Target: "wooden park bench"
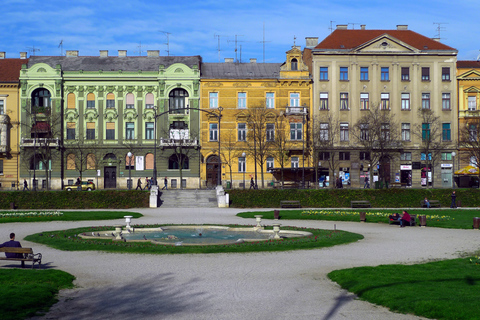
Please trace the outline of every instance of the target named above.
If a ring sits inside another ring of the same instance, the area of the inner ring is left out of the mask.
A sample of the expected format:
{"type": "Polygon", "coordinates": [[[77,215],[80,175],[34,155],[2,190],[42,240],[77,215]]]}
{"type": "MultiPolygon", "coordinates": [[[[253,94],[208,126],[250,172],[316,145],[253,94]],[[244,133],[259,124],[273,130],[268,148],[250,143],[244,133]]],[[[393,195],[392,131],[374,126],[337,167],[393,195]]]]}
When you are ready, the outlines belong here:
{"type": "Polygon", "coordinates": [[[360,200],[358,201],[351,201],[351,208],[370,208],[371,206],[370,202],[366,200],[360,200]]]}
{"type": "Polygon", "coordinates": [[[280,204],[281,208],[288,208],[286,207],[293,208],[300,208],[301,206],[300,201],[292,200],[288,201],[286,200],[282,200],[284,201],[280,201],[280,204]]]}
{"type": "Polygon", "coordinates": [[[32,269],[33,269],[36,262],[38,264],[38,268],[40,268],[41,263],[42,255],[41,253],[34,254],[32,248],[10,247],[2,247],[1,249],[0,247],[0,252],[22,254],[22,258],[8,258],[4,256],[0,257],[0,260],[13,261],[21,261],[21,265],[23,269],[25,266],[25,261],[31,261],[32,263],[32,269]]]}
{"type": "MultiPolygon", "coordinates": [[[[441,207],[441,204],[439,200],[429,200],[431,209],[433,207],[441,207]]],[[[421,200],[420,203],[421,203],[421,207],[427,207],[424,200],[421,200]]]]}

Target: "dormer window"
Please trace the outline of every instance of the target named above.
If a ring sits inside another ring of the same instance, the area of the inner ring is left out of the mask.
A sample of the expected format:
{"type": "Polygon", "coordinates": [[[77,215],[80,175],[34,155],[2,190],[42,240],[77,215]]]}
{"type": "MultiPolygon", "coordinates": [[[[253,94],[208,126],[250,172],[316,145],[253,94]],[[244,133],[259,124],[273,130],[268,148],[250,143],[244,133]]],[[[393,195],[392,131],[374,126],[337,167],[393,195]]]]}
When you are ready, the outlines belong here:
{"type": "Polygon", "coordinates": [[[296,58],[295,58],[291,60],[291,70],[298,70],[298,62],[296,58]]]}

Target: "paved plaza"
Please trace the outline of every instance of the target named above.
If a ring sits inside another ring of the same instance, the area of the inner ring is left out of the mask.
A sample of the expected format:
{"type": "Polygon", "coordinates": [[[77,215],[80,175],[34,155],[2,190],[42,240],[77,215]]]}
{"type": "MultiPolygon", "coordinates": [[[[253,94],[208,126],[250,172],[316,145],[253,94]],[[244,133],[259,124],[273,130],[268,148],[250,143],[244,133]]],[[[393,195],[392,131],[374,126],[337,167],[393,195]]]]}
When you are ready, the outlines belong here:
{"type": "MultiPolygon", "coordinates": [[[[15,232],[24,247],[33,247],[35,252],[42,252],[44,267],[63,270],[74,275],[76,288],[60,291],[60,302],[53,306],[48,314],[35,319],[284,319],[319,319],[326,320],[349,319],[377,319],[381,320],[423,319],[415,316],[393,313],[384,308],[359,300],[326,277],[331,270],[362,266],[374,266],[382,264],[409,264],[441,259],[458,258],[463,252],[472,252],[480,248],[480,231],[413,227],[402,228],[384,224],[322,221],[279,221],[285,225],[331,229],[335,228],[362,234],[365,238],[359,242],[322,249],[238,254],[195,254],[167,255],[121,254],[98,252],[65,252],[22,240],[27,235],[38,232],[87,226],[114,225],[125,220],[0,224],[1,233],[6,240],[10,232],[15,232]]],[[[168,208],[124,210],[140,212],[145,216],[139,219],[133,219],[132,224],[172,223],[177,224],[255,224],[254,219],[243,219],[235,216],[242,209],[180,208],[168,208]]],[[[263,224],[270,224],[273,220],[264,220],[263,224]]]]}

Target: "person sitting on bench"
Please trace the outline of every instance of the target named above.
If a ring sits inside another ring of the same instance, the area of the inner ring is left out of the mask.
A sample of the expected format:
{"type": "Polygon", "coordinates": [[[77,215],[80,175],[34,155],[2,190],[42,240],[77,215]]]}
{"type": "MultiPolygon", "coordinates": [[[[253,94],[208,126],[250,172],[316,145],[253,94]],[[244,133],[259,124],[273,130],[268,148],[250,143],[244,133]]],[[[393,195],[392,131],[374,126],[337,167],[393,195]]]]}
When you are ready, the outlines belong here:
{"type": "Polygon", "coordinates": [[[399,214],[397,213],[395,213],[391,215],[390,214],[389,219],[395,221],[399,221],[401,218],[399,214]]]}
{"type": "Polygon", "coordinates": [[[424,205],[428,208],[432,207],[431,206],[429,201],[426,196],[424,200],[424,205]]]}
{"type": "Polygon", "coordinates": [[[406,224],[410,225],[411,217],[408,212],[404,210],[402,215],[401,216],[400,223],[400,227],[405,227],[406,224]]]}
{"type": "MultiPolygon", "coordinates": [[[[0,248],[3,247],[21,247],[21,245],[19,241],[15,241],[15,233],[11,233],[10,236],[10,241],[5,242],[2,244],[0,244],[0,248]]],[[[5,254],[7,258],[23,258],[23,254],[19,253],[12,253],[6,252],[5,254]]]]}

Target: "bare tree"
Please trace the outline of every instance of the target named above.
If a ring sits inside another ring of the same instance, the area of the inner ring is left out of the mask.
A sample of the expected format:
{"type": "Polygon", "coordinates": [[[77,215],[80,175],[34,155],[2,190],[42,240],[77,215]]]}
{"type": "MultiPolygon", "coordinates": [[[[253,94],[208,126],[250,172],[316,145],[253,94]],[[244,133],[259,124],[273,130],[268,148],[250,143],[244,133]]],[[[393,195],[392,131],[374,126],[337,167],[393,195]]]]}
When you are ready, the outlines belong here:
{"type": "MultiPolygon", "coordinates": [[[[459,139],[458,144],[463,156],[463,160],[469,163],[473,162],[477,167],[479,166],[480,152],[480,118],[472,118],[468,119],[468,123],[466,123],[460,127],[459,134],[459,139]]],[[[479,178],[480,180],[480,173],[479,178]]]]}
{"type": "Polygon", "coordinates": [[[281,114],[275,118],[274,129],[274,136],[272,140],[271,151],[274,158],[280,166],[281,172],[281,179],[282,189],[284,186],[284,169],[289,157],[289,150],[288,146],[289,142],[288,131],[289,129],[288,122],[284,115],[281,114]]]}
{"type": "Polygon", "coordinates": [[[223,136],[222,142],[222,146],[220,154],[223,159],[222,163],[228,166],[229,170],[230,179],[230,183],[232,186],[232,166],[234,165],[235,161],[242,153],[238,150],[238,145],[235,134],[233,130],[229,130],[227,134],[223,136]]]}

